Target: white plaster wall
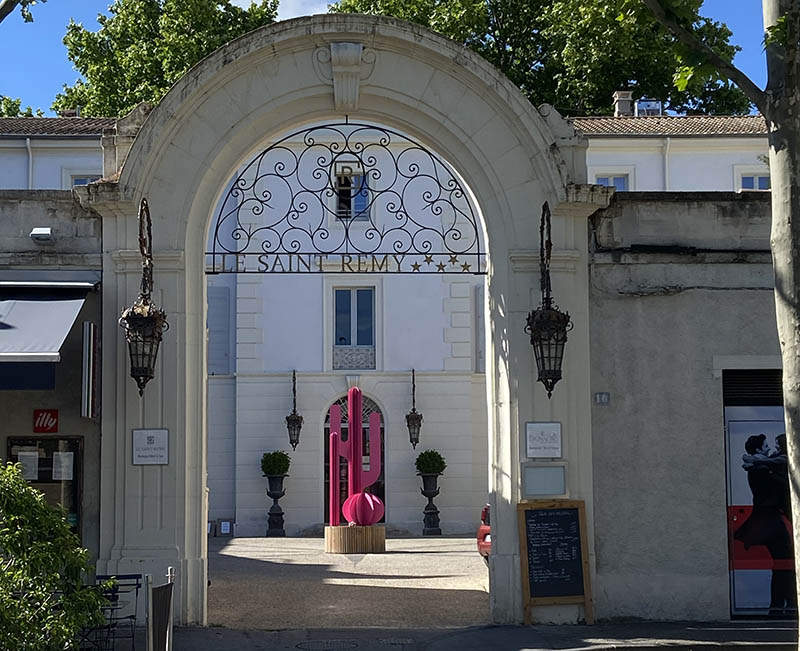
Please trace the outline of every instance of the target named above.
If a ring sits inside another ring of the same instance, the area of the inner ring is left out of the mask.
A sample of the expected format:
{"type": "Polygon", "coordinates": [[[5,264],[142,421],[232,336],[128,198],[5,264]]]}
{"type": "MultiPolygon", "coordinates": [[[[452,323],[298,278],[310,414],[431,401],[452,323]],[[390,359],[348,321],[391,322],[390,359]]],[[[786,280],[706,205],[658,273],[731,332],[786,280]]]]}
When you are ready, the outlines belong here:
{"type": "MultiPolygon", "coordinates": [[[[419,492],[421,484],[414,467],[414,459],[422,449],[437,448],[447,460],[448,466],[440,482],[442,493],[435,501],[440,510],[443,533],[473,534],[480,508],[486,501],[487,436],[483,377],[470,374],[417,373],[417,407],[424,415],[421,441],[416,451],[410,447],[404,415],[410,410],[411,386],[408,373],[365,373],[359,376],[358,386],[381,407],[385,425],[386,524],[392,529],[420,536],[422,527],[422,510],[426,502],[419,492]]],[[[261,476],[260,457],[266,451],[281,449],[289,451],[292,463],[286,483],[287,493],[280,503],[284,507],[287,533],[292,536],[309,531],[320,533],[323,522],[323,428],[327,407],[347,391],[347,378],[342,374],[298,374],[298,412],[305,417],[300,444],[293,453],[288,445],[285,417],[291,410],[291,377],[287,374],[268,374],[237,379],[238,437],[236,451],[236,536],[261,536],[266,531],[266,480],[261,476]]]]}
{"type": "Polygon", "coordinates": [[[265,274],[207,276],[209,285],[235,284],[235,319],[236,377],[209,376],[208,448],[209,519],[235,518],[237,535],[263,535],[266,527],[265,487],[258,463],[263,452],[275,449],[288,449],[285,417],[291,410],[291,369],[298,371],[298,410],[305,418],[300,447],[292,453],[291,484],[293,488],[282,501],[287,512],[287,531],[291,534],[322,526],[323,421],[331,403],[347,391],[347,375],[384,409],[386,428],[387,524],[416,535],[421,534],[421,498],[413,462],[421,449],[436,448],[446,457],[449,466],[442,482],[440,503],[444,531],[472,534],[480,508],[487,498],[487,425],[485,375],[474,373],[475,286],[485,283],[482,276],[302,275],[265,274]],[[378,371],[331,371],[325,366],[324,333],[333,329],[333,315],[322,294],[344,284],[356,286],[380,285],[376,298],[377,325],[383,328],[378,354],[386,362],[378,371]],[[410,368],[417,369],[417,405],[425,419],[420,449],[411,450],[404,418],[411,405],[410,368]]]}
{"type": "MultiPolygon", "coordinates": [[[[28,162],[27,153],[24,147],[24,141],[21,147],[15,142],[4,141],[0,140],[0,189],[28,189],[28,183],[27,177],[28,173],[28,162]]],[[[60,183],[55,187],[60,188],[60,183]]]]}
{"type": "Polygon", "coordinates": [[[70,189],[71,175],[102,174],[102,150],[99,136],[95,141],[83,138],[45,139],[31,138],[32,170],[32,182],[29,188],[28,177],[29,159],[25,139],[16,139],[0,140],[0,189],[70,189]]]}
{"type": "Polygon", "coordinates": [[[738,191],[738,176],[741,171],[768,173],[767,165],[758,157],[767,155],[768,145],[766,138],[747,137],[715,138],[690,137],[656,138],[595,137],[590,139],[586,157],[590,182],[594,182],[597,175],[629,173],[631,191],[738,191]],[[669,171],[665,175],[665,164],[669,171]]]}
{"type": "Polygon", "coordinates": [[[322,275],[286,275],[271,274],[249,278],[259,286],[263,309],[260,313],[255,304],[248,302],[243,306],[240,300],[239,325],[241,332],[240,343],[247,345],[247,338],[263,341],[262,354],[258,364],[260,372],[290,372],[293,368],[300,372],[320,372],[323,366],[323,321],[322,317],[323,279],[322,275]],[[260,325],[262,334],[252,334],[251,324],[260,325]],[[243,308],[251,306],[254,311],[244,313],[243,308]]]}

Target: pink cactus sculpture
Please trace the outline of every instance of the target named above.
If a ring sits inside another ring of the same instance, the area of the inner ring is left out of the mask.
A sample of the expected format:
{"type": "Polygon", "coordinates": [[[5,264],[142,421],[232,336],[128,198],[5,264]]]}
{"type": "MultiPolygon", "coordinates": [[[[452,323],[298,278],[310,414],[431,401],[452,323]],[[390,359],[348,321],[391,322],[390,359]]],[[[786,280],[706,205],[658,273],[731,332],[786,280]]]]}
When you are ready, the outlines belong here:
{"type": "Polygon", "coordinates": [[[338,460],[340,455],[348,461],[348,497],[345,501],[341,511],[348,523],[363,526],[367,526],[377,523],[384,514],[384,505],[379,498],[363,491],[379,478],[381,462],[380,431],[380,415],[376,413],[371,414],[369,420],[370,470],[363,471],[362,430],[362,391],[355,386],[348,391],[348,439],[345,443],[341,439],[341,409],[337,404],[330,407],[330,477],[329,492],[330,526],[339,526],[340,520],[338,473],[338,460]]]}

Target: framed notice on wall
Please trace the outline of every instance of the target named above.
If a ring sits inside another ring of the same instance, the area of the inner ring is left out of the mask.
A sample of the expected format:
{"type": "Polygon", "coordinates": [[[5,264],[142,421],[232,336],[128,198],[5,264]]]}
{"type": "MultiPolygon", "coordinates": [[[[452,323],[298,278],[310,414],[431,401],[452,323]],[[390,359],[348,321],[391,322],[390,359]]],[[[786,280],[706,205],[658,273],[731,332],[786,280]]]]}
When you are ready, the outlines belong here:
{"type": "Polygon", "coordinates": [[[526,455],[528,459],[543,458],[562,458],[562,447],[561,422],[527,422],[525,430],[526,432],[526,455]]]}
{"type": "Polygon", "coordinates": [[[164,465],[168,464],[168,429],[132,429],[133,439],[133,465],[164,465]]]}
{"type": "Polygon", "coordinates": [[[586,532],[585,503],[579,500],[534,500],[522,502],[517,505],[525,624],[531,624],[531,608],[540,605],[583,604],[586,623],[594,624],[586,532]]]}

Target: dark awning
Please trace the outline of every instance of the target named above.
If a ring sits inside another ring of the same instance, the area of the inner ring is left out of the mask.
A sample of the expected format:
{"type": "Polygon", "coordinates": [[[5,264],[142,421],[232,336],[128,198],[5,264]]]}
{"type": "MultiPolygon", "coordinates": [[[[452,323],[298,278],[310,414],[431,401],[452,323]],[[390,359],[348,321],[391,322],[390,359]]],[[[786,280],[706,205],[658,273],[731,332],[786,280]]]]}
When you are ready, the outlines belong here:
{"type": "Polygon", "coordinates": [[[0,284],[0,362],[56,362],[60,360],[60,348],[78,316],[88,291],[87,287],[62,286],[57,288],[52,286],[17,287],[0,284]]]}

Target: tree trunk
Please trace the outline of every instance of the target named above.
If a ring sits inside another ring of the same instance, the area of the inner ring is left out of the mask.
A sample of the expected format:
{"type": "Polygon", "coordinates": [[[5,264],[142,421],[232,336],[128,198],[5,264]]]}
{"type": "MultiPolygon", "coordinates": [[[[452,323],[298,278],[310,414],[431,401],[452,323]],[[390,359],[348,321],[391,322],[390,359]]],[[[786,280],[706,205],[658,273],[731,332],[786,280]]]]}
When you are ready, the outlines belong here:
{"type": "Polygon", "coordinates": [[[800,22],[797,8],[788,0],[762,0],[765,30],[775,25],[782,16],[786,22],[787,34],[783,44],[771,44],[766,47],[768,73],[766,118],[769,129],[772,224],[770,239],[774,269],[776,320],[782,358],[784,411],[789,465],[795,568],[800,568],[800,149],[800,88],[798,82],[800,49],[798,45],[800,22]]]}

